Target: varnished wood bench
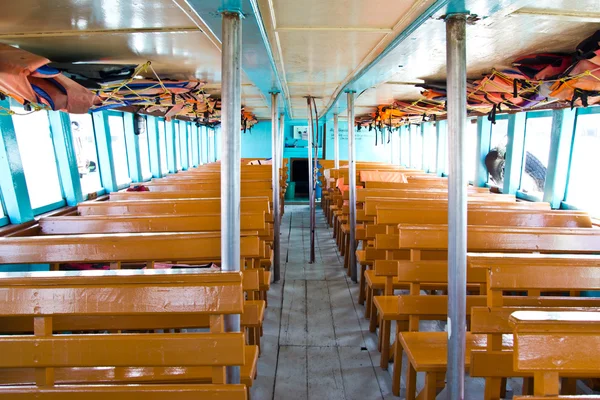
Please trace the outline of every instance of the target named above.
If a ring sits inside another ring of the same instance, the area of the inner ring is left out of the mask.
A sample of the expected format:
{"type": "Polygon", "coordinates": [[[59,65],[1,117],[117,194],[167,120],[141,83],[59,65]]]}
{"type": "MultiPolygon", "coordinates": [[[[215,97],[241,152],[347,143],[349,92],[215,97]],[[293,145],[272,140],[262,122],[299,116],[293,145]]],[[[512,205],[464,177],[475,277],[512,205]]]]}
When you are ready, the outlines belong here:
{"type": "MultiPolygon", "coordinates": [[[[482,268],[483,258],[487,267],[487,305],[471,308],[471,331],[467,333],[465,369],[471,369],[471,376],[491,374],[486,383],[486,398],[500,398],[500,385],[504,377],[517,376],[512,369],[512,338],[508,324],[508,318],[511,313],[521,308],[543,308],[550,310],[565,307],[600,307],[598,299],[571,297],[540,297],[541,292],[568,291],[572,289],[578,290],[587,287],[598,286],[598,282],[593,284],[581,282],[572,286],[564,282],[564,276],[571,273],[579,279],[588,279],[594,265],[598,265],[598,256],[580,256],[574,255],[564,256],[529,254],[504,255],[498,254],[469,256],[469,264],[473,269],[482,268]],[[526,291],[527,296],[503,296],[505,291],[520,292],[526,291]],[[498,259],[504,257],[510,258],[511,266],[499,266],[498,259]],[[561,285],[557,276],[549,271],[560,272],[561,285]],[[587,277],[577,274],[586,270],[587,277]]],[[[447,334],[443,332],[401,332],[398,337],[399,344],[407,353],[409,361],[407,372],[407,399],[414,399],[416,390],[416,372],[425,372],[426,387],[422,395],[428,399],[435,398],[438,389],[443,388],[443,381],[439,379],[446,373],[447,334]]],[[[576,239],[569,240],[565,235],[556,239],[563,244],[555,247],[556,251],[564,251],[569,242],[578,252],[595,251],[578,248],[576,239]]],[[[547,251],[547,245],[552,239],[540,240],[541,251],[547,251]]],[[[514,245],[508,245],[506,249],[515,251],[514,245]]],[[[506,234],[502,234],[501,240],[507,240],[506,234]]]]}
{"type": "MultiPolygon", "coordinates": [[[[568,311],[558,312],[536,311],[517,311],[510,316],[509,322],[513,329],[514,343],[514,353],[513,366],[515,371],[533,375],[533,396],[521,396],[516,399],[561,399],[560,378],[566,376],[574,376],[580,378],[588,377],[597,378],[600,374],[600,364],[597,360],[600,356],[600,313],[587,311],[568,311]]],[[[590,396],[569,396],[568,399],[590,399],[590,396]]]]}
{"type": "Polygon", "coordinates": [[[162,399],[166,396],[181,399],[247,399],[246,385],[231,385],[225,383],[225,367],[238,365],[245,369],[249,347],[245,344],[244,333],[224,333],[222,316],[241,313],[243,306],[242,279],[240,273],[199,273],[164,271],[103,271],[84,273],[65,273],[59,277],[46,273],[9,273],[0,275],[0,320],[17,317],[29,320],[34,333],[0,336],[0,346],[3,356],[0,362],[0,373],[4,372],[0,389],[0,397],[10,399],[74,400],[82,398],[95,399],[129,399],[142,396],[147,399],[162,399]],[[209,332],[155,333],[56,334],[55,319],[69,318],[73,321],[89,318],[105,319],[111,316],[122,318],[139,316],[149,318],[206,317],[210,319],[209,332]],[[151,372],[148,381],[127,380],[137,370],[151,372]],[[179,377],[164,379],[168,371],[178,371],[179,377]],[[107,368],[114,370],[111,379],[107,379],[107,368]],[[193,378],[188,382],[188,372],[193,378]]]}
{"type": "MultiPolygon", "coordinates": [[[[111,269],[146,267],[153,270],[155,262],[163,262],[179,264],[193,264],[210,262],[220,260],[220,234],[215,232],[202,233],[102,234],[39,236],[0,239],[0,264],[50,264],[52,270],[58,270],[61,264],[70,263],[108,263],[111,269]]],[[[258,270],[247,270],[251,286],[246,287],[248,294],[248,314],[244,314],[251,342],[260,345],[260,329],[266,305],[265,301],[253,295],[261,289],[260,285],[262,274],[258,270]]],[[[240,251],[242,259],[259,257],[260,251],[260,241],[254,233],[249,236],[242,236],[240,240],[240,251]]],[[[242,267],[245,262],[241,260],[242,267]]]]}

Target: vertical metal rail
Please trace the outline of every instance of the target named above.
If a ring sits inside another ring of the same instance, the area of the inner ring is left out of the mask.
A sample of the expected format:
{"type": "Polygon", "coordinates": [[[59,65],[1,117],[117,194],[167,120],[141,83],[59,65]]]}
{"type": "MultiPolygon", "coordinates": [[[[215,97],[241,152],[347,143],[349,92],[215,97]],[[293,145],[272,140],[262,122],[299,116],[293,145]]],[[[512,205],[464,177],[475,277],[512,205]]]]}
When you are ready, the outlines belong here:
{"type": "Polygon", "coordinates": [[[313,215],[315,206],[314,173],[313,164],[313,126],[312,103],[312,97],[307,97],[308,127],[308,154],[309,176],[309,185],[310,225],[310,256],[309,263],[314,263],[315,259],[315,228],[313,219],[313,215]]]}
{"type": "Polygon", "coordinates": [[[339,169],[339,139],[338,114],[334,114],[333,117],[334,140],[334,167],[335,169],[339,169]]]}
{"type": "MultiPolygon", "coordinates": [[[[241,101],[241,64],[242,30],[241,13],[236,11],[223,11],[222,16],[222,80],[221,93],[222,109],[221,138],[222,144],[221,167],[221,251],[222,271],[240,271],[240,218],[241,142],[241,121],[240,117],[241,101]]],[[[240,315],[235,315],[224,316],[224,327],[226,332],[240,332],[240,315]]],[[[240,366],[227,367],[227,383],[240,383],[240,366]]]]}
{"type": "Polygon", "coordinates": [[[271,92],[271,99],[272,144],[272,167],[273,209],[274,229],[273,252],[273,278],[276,283],[280,278],[280,224],[281,220],[280,211],[280,186],[279,153],[280,149],[279,142],[279,130],[278,105],[277,101],[278,97],[278,92],[271,92]]]}
{"type": "Polygon", "coordinates": [[[464,372],[466,324],[466,263],[467,241],[467,185],[464,163],[465,148],[466,108],[466,14],[453,14],[446,18],[446,29],[448,117],[449,171],[448,202],[448,274],[449,290],[448,313],[448,381],[450,400],[460,400],[464,399],[464,372]]]}
{"type": "Polygon", "coordinates": [[[355,116],[354,109],[355,91],[347,91],[348,123],[348,159],[349,189],[349,231],[350,235],[349,246],[349,262],[352,282],[358,283],[356,257],[356,240],[355,236],[356,222],[356,179],[355,148],[354,125],[355,116]]]}

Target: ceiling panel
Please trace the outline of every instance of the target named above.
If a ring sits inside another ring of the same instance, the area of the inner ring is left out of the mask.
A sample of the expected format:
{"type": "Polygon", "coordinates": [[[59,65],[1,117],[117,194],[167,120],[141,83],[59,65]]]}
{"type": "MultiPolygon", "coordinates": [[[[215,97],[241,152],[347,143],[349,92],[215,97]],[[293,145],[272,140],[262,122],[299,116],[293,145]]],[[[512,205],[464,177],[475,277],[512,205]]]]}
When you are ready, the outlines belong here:
{"type": "Polygon", "coordinates": [[[23,32],[115,29],[172,27],[194,25],[173,1],[157,0],[17,0],[15,1],[3,1],[0,28],[0,34],[23,32]]]}

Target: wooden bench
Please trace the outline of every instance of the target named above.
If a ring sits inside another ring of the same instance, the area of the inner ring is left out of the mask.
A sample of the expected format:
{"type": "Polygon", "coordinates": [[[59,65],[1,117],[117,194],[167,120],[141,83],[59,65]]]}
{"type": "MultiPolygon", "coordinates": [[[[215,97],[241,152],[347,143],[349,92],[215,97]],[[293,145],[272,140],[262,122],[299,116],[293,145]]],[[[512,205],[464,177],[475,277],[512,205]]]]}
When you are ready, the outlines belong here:
{"type": "MultiPolygon", "coordinates": [[[[600,345],[600,313],[588,311],[566,311],[558,312],[536,311],[516,311],[508,318],[513,330],[514,344],[514,353],[513,366],[515,371],[533,375],[533,396],[521,396],[516,399],[560,399],[560,378],[565,376],[586,377],[597,378],[600,374],[600,365],[598,361],[600,345]]],[[[586,396],[574,397],[569,396],[570,399],[586,399],[595,398],[586,396]]]]}
{"type": "Polygon", "coordinates": [[[148,399],[162,399],[166,396],[182,399],[210,398],[215,399],[247,399],[246,386],[225,384],[225,366],[246,366],[248,349],[243,333],[224,333],[222,316],[241,313],[243,306],[242,279],[240,273],[218,273],[202,274],[186,272],[144,271],[105,271],[85,273],[66,273],[59,277],[46,273],[9,273],[0,275],[0,320],[17,317],[28,319],[33,333],[0,336],[0,348],[3,354],[0,371],[6,371],[0,387],[0,397],[14,399],[73,400],[82,398],[95,399],[130,399],[139,396],[148,399]],[[179,333],[133,333],[77,334],[57,332],[55,319],[68,318],[75,322],[80,319],[95,318],[105,319],[110,316],[121,318],[140,316],[154,319],[205,316],[210,319],[209,332],[179,333]],[[127,376],[137,369],[155,371],[147,381],[128,381],[127,376]],[[179,377],[162,380],[169,370],[179,370],[179,377]],[[196,379],[186,382],[188,370],[196,379]],[[115,372],[113,376],[105,372],[107,367],[115,372]],[[197,384],[201,380],[208,384],[197,384]]]}
{"type": "MultiPolygon", "coordinates": [[[[582,272],[582,268],[588,268],[588,280],[590,271],[589,267],[598,262],[597,256],[579,256],[575,255],[563,256],[532,254],[515,254],[511,255],[495,254],[469,256],[469,268],[481,268],[481,260],[486,259],[487,271],[486,306],[473,307],[470,312],[471,316],[471,331],[467,333],[465,368],[471,369],[471,376],[481,376],[476,371],[493,374],[493,384],[486,383],[486,398],[500,398],[500,386],[503,377],[516,376],[512,369],[512,337],[502,333],[511,333],[508,327],[508,315],[521,307],[537,308],[544,307],[551,309],[558,307],[599,307],[600,303],[597,299],[570,297],[540,297],[542,291],[554,291],[569,290],[568,284],[557,284],[559,279],[548,272],[557,266],[562,264],[561,278],[564,283],[564,274],[570,271],[574,274],[582,272]],[[512,263],[508,270],[498,266],[497,259],[508,256],[512,263]],[[527,292],[527,296],[502,296],[503,291],[527,292]],[[501,306],[495,307],[492,299],[504,299],[501,306]],[[489,397],[492,386],[497,390],[494,396],[489,397]],[[547,277],[552,277],[555,285],[548,284],[547,277]],[[493,350],[487,349],[488,345],[493,346],[493,350]],[[580,265],[571,270],[573,264],[580,265]],[[540,272],[544,277],[540,278],[540,272]]],[[[408,356],[409,364],[407,371],[407,399],[415,399],[417,372],[425,372],[426,386],[422,396],[429,399],[435,398],[438,389],[442,387],[446,368],[447,336],[446,332],[401,332],[398,336],[398,343],[408,356]]],[[[542,234],[535,244],[533,240],[527,240],[528,233],[515,236],[505,228],[497,240],[505,243],[504,247],[509,251],[519,251],[520,243],[529,242],[529,246],[539,246],[540,251],[550,251],[565,252],[569,247],[573,247],[575,253],[599,251],[588,246],[589,250],[577,243],[584,242],[591,243],[597,236],[594,229],[585,229],[589,234],[575,233],[570,239],[567,233],[542,234]]],[[[492,240],[492,234],[488,239],[483,237],[473,239],[475,245],[482,247],[486,240],[492,240]]],[[[470,234],[469,238],[479,236],[470,234]]],[[[582,285],[590,287],[589,283],[582,285]]],[[[574,231],[568,229],[562,231],[574,231]]]]}
{"type": "MultiPolygon", "coordinates": [[[[467,216],[469,225],[490,225],[516,227],[522,226],[539,227],[565,227],[592,228],[592,223],[588,214],[584,212],[531,210],[508,210],[499,208],[495,209],[486,208],[479,209],[477,203],[469,206],[467,216]]],[[[398,209],[378,209],[375,218],[377,224],[368,227],[365,239],[373,239],[379,234],[398,234],[398,224],[445,224],[448,220],[446,208],[400,208],[398,209]]],[[[376,291],[380,291],[384,283],[383,277],[378,278],[376,272],[367,270],[368,266],[372,266],[375,260],[369,260],[361,270],[361,277],[365,275],[368,285],[361,285],[362,297],[359,293],[359,301],[372,296],[376,291]]],[[[370,298],[368,304],[373,304],[370,298]]]]}
{"type": "MultiPolygon", "coordinates": [[[[501,335],[509,335],[513,332],[507,320],[511,313],[520,309],[520,304],[507,305],[506,291],[527,291],[529,296],[537,297],[544,292],[553,292],[551,298],[541,297],[535,308],[550,311],[557,307],[563,308],[600,307],[600,299],[596,298],[564,297],[566,291],[566,296],[578,296],[580,290],[598,290],[600,286],[598,275],[600,271],[600,255],[576,255],[575,253],[599,253],[600,242],[588,243],[582,249],[581,240],[571,244],[574,250],[569,252],[565,238],[557,238],[552,253],[572,253],[567,255],[559,254],[555,255],[469,254],[468,263],[474,268],[482,268],[488,272],[487,294],[488,298],[487,308],[473,308],[472,333],[488,336],[487,347],[472,352],[470,356],[471,372],[472,377],[486,377],[486,398],[498,398],[502,392],[505,378],[524,376],[521,372],[514,372],[512,352],[499,353],[497,343],[501,335]],[[494,363],[494,368],[489,367],[490,363],[494,363]]],[[[525,393],[532,387],[529,379],[524,379],[525,393]]],[[[590,229],[595,232],[599,230],[590,229]]]]}

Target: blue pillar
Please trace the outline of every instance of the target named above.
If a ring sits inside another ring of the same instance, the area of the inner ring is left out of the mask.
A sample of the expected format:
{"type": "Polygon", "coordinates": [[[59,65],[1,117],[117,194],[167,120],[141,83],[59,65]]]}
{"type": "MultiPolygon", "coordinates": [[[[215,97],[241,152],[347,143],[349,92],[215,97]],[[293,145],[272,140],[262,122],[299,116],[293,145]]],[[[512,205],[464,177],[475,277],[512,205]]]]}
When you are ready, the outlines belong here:
{"type": "Polygon", "coordinates": [[[62,188],[66,201],[69,206],[74,206],[83,201],[81,182],[79,174],[77,159],[73,143],[70,118],[67,113],[55,111],[48,111],[50,129],[62,188]]]}
{"type": "Polygon", "coordinates": [[[140,152],[139,136],[135,134],[135,126],[134,119],[137,117],[131,113],[123,113],[124,125],[124,131],[126,140],[128,164],[129,168],[130,176],[133,182],[142,182],[143,180],[140,152]]]}
{"type": "Polygon", "coordinates": [[[447,121],[436,121],[436,144],[437,142],[436,151],[436,173],[438,176],[442,176],[444,172],[446,164],[447,144],[447,121]]]}
{"type": "Polygon", "coordinates": [[[490,149],[491,136],[493,124],[485,117],[480,116],[477,120],[477,138],[475,176],[474,186],[479,187],[485,187],[488,180],[488,172],[485,163],[485,159],[490,149]]]}
{"type": "Polygon", "coordinates": [[[153,116],[147,116],[147,129],[149,150],[150,166],[151,171],[154,178],[158,178],[162,177],[162,171],[160,159],[160,148],[159,139],[158,122],[158,118],[153,116]]]}
{"type": "Polygon", "coordinates": [[[508,116],[508,141],[506,149],[503,194],[515,194],[519,188],[521,175],[524,149],[526,122],[526,112],[515,113],[508,116]]]}
{"type": "Polygon", "coordinates": [[[177,173],[176,156],[176,152],[175,145],[176,147],[175,132],[174,121],[165,121],[165,126],[167,158],[167,162],[169,173],[177,173]]]}
{"type": "MultiPolygon", "coordinates": [[[[10,115],[0,115],[0,131],[2,135],[2,140],[0,143],[0,186],[8,218],[12,224],[18,224],[30,221],[34,219],[33,211],[31,205],[23,168],[12,118],[10,115]]],[[[0,106],[9,109],[10,105],[8,100],[0,101],[0,106]]]]}
{"type": "Polygon", "coordinates": [[[568,109],[552,110],[552,120],[551,143],[544,192],[543,200],[550,203],[553,209],[558,209],[565,198],[568,177],[571,149],[573,142],[576,125],[576,119],[577,111],[568,109]]]}
{"type": "Polygon", "coordinates": [[[118,191],[118,187],[116,179],[116,175],[113,156],[110,130],[108,120],[108,112],[97,112],[92,114],[95,135],[98,153],[98,158],[102,183],[102,185],[107,192],[114,192],[118,191]]]}
{"type": "Polygon", "coordinates": [[[180,133],[180,144],[181,158],[182,170],[186,170],[189,169],[190,162],[189,161],[189,156],[188,145],[189,147],[188,138],[188,123],[181,121],[179,121],[180,133]]]}

